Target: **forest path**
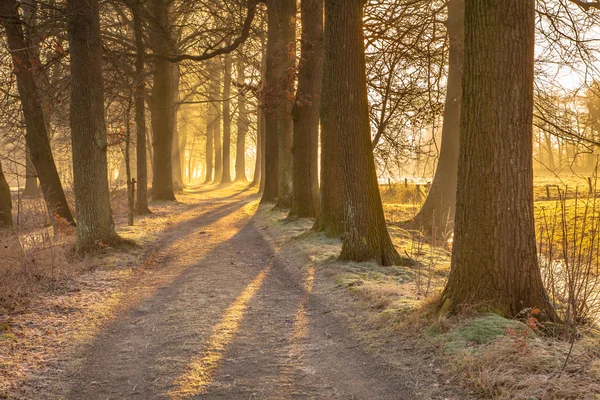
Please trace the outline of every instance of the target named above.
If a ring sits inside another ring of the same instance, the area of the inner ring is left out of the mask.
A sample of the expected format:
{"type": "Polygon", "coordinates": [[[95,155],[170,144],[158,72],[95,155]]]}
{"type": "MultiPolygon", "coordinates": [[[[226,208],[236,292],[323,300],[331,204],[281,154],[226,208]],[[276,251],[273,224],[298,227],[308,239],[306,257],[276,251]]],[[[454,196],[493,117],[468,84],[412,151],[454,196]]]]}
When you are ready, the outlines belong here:
{"type": "Polygon", "coordinates": [[[183,398],[216,399],[414,399],[403,378],[387,365],[381,364],[361,349],[349,334],[350,329],[310,295],[316,276],[313,267],[304,268],[300,274],[289,274],[287,259],[278,252],[279,244],[265,238],[261,231],[265,226],[254,217],[259,198],[251,191],[229,189],[198,193],[198,206],[186,211],[188,217],[180,218],[161,242],[150,269],[160,269],[154,278],[133,290],[130,301],[117,318],[95,338],[78,360],[79,372],[71,377],[69,399],[178,399],[183,398]]]}

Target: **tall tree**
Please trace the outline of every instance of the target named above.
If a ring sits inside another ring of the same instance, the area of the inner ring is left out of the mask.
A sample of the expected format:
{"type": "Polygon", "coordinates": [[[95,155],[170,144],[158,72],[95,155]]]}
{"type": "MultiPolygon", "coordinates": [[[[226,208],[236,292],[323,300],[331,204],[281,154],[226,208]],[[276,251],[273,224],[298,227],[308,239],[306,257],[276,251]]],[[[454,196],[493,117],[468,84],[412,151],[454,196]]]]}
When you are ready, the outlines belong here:
{"type": "MultiPolygon", "coordinates": [[[[237,126],[236,149],[235,172],[235,182],[246,182],[245,159],[245,145],[248,128],[248,115],[246,107],[246,102],[244,86],[245,82],[245,63],[241,51],[238,55],[236,64],[237,74],[237,99],[238,111],[237,126]]],[[[258,151],[257,152],[257,160],[260,162],[258,151]]],[[[260,172],[260,167],[257,168],[260,172]]],[[[258,142],[258,135],[257,137],[257,144],[258,142]]]]}
{"type": "Polygon", "coordinates": [[[322,80],[323,34],[323,0],[301,0],[302,35],[301,40],[301,56],[299,64],[298,85],[293,112],[294,127],[293,144],[293,195],[290,215],[301,217],[316,217],[318,209],[319,194],[318,179],[318,160],[319,112],[322,80]]]}
{"type": "Polygon", "coordinates": [[[222,99],[223,109],[223,170],[220,184],[227,184],[231,183],[231,118],[230,103],[231,89],[232,63],[231,56],[228,52],[224,58],[224,65],[223,72],[224,70],[223,93],[222,99]]]}
{"type": "Polygon", "coordinates": [[[135,87],[134,98],[136,133],[136,176],[137,180],[136,205],[136,212],[139,214],[147,214],[151,212],[148,207],[147,170],[147,154],[146,137],[147,131],[146,126],[145,93],[145,49],[141,9],[143,0],[128,0],[128,5],[132,13],[136,50],[135,73],[135,87]]]}
{"type": "Polygon", "coordinates": [[[448,5],[448,17],[446,23],[449,39],[449,57],[447,85],[440,153],[436,170],[429,193],[419,212],[412,221],[414,227],[421,229],[435,235],[443,234],[452,228],[454,219],[457,177],[462,86],[464,43],[464,0],[449,0],[448,5]]]}
{"type": "Polygon", "coordinates": [[[11,227],[13,226],[12,209],[12,199],[10,187],[5,177],[2,167],[0,162],[0,231],[4,228],[11,227]]]}
{"type": "Polygon", "coordinates": [[[221,133],[221,128],[222,104],[223,94],[221,90],[221,70],[218,66],[217,61],[213,61],[213,73],[211,74],[214,78],[211,81],[212,85],[211,90],[213,113],[213,135],[214,157],[214,164],[215,168],[214,177],[214,182],[217,183],[221,182],[223,171],[223,151],[221,133]]]}
{"type": "Polygon", "coordinates": [[[55,164],[51,149],[40,98],[35,81],[34,73],[39,67],[36,58],[26,40],[24,34],[16,0],[1,0],[0,5],[0,22],[5,30],[8,46],[12,56],[14,69],[26,127],[26,141],[32,162],[38,175],[45,200],[49,211],[52,215],[56,214],[70,223],[74,225],[74,220],[66,199],[55,164]]]}
{"type": "MultiPolygon", "coordinates": [[[[154,67],[152,92],[150,104],[153,140],[153,171],[152,196],[158,200],[175,200],[173,187],[172,149],[176,113],[174,98],[175,75],[173,71],[173,64],[162,58],[156,56],[153,60],[154,67]]],[[[170,54],[173,49],[172,28],[170,18],[170,8],[171,2],[167,0],[150,0],[149,5],[151,15],[150,22],[150,44],[154,53],[159,54],[170,54]]]]}
{"type": "Polygon", "coordinates": [[[31,158],[31,153],[28,146],[26,144],[25,149],[25,186],[22,195],[25,196],[36,196],[39,192],[37,174],[35,167],[31,158]]]}
{"type": "Polygon", "coordinates": [[[278,12],[278,48],[276,64],[277,94],[277,121],[279,161],[278,166],[278,191],[277,208],[290,208],[292,203],[293,173],[293,160],[292,153],[294,124],[292,118],[292,112],[294,104],[295,72],[296,44],[295,36],[296,30],[296,0],[279,0],[277,4],[278,12]]]}
{"type": "Polygon", "coordinates": [[[173,187],[179,189],[184,186],[183,177],[183,165],[182,161],[183,155],[182,143],[183,139],[181,135],[184,130],[180,132],[180,120],[178,117],[178,111],[180,110],[179,103],[179,85],[181,76],[180,75],[179,65],[176,63],[172,63],[171,68],[173,76],[173,83],[171,95],[173,98],[174,109],[173,124],[173,130],[171,154],[172,169],[173,175],[173,187]]]}
{"type": "Polygon", "coordinates": [[[210,184],[213,180],[213,134],[214,114],[212,111],[213,107],[209,103],[208,107],[207,120],[206,131],[205,170],[205,179],[204,184],[210,184]]]}
{"type": "Polygon", "coordinates": [[[264,187],[261,202],[269,202],[273,201],[278,197],[279,191],[279,156],[278,133],[278,97],[277,82],[278,82],[275,65],[280,38],[279,37],[279,2],[276,0],[267,0],[267,41],[265,57],[265,63],[264,84],[261,90],[261,98],[265,124],[264,133],[264,173],[261,178],[264,182],[264,187]]]}
{"type": "Polygon", "coordinates": [[[374,260],[383,265],[393,265],[400,262],[400,258],[393,245],[387,229],[378,185],[372,148],[368,107],[364,41],[362,25],[364,0],[325,0],[324,60],[322,104],[323,137],[335,137],[335,148],[326,149],[339,155],[343,198],[338,200],[345,204],[344,232],[341,259],[359,261],[374,260]]]}
{"type": "Polygon", "coordinates": [[[442,296],[442,311],[454,312],[467,305],[485,306],[508,317],[516,316],[524,308],[537,307],[545,311],[551,319],[554,315],[543,285],[537,261],[533,208],[532,134],[535,0],[513,0],[493,1],[465,0],[465,52],[456,209],[452,262],[449,280],[442,296]]]}
{"type": "Polygon", "coordinates": [[[115,232],[110,203],[107,164],[107,143],[102,84],[102,44],[100,30],[98,0],[67,0],[67,24],[70,48],[71,84],[71,106],[70,119],[73,162],[74,188],[77,216],[77,244],[80,250],[87,250],[100,244],[111,245],[122,241],[115,232]]]}

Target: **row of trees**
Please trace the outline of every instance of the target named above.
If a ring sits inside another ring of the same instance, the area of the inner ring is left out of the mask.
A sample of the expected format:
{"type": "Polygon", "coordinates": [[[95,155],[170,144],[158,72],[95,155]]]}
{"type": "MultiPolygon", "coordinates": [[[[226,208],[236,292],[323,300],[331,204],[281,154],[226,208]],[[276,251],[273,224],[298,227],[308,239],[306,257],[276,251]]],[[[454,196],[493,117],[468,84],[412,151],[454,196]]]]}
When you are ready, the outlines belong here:
{"type": "MultiPolygon", "coordinates": [[[[455,220],[452,274],[443,298],[444,308],[454,310],[466,303],[482,301],[510,316],[528,306],[538,306],[554,316],[543,290],[536,258],[532,203],[535,6],[533,0],[508,0],[493,3],[462,0],[427,3],[427,12],[417,12],[416,3],[391,0],[383,4],[352,0],[302,0],[300,4],[301,32],[297,32],[296,0],[270,0],[227,3],[123,0],[101,4],[110,11],[101,15],[98,1],[68,0],[66,9],[52,2],[37,20],[59,22],[49,28],[57,38],[65,30],[68,34],[68,51],[56,41],[52,55],[39,52],[43,39],[28,31],[38,3],[2,0],[0,12],[24,118],[30,170],[35,170],[50,213],[76,226],[79,249],[122,242],[116,233],[110,209],[107,154],[112,138],[107,132],[107,110],[117,110],[124,132],[128,176],[130,143],[135,142],[138,214],[148,212],[148,163],[151,167],[153,198],[173,201],[176,187],[181,183],[187,140],[178,128],[183,104],[206,104],[204,181],[227,184],[234,180],[245,180],[246,137],[255,124],[256,158],[253,183],[260,184],[263,202],[276,201],[277,207],[290,210],[290,217],[315,217],[315,230],[344,239],[340,258],[354,261],[374,260],[385,266],[403,262],[388,234],[379,189],[375,157],[394,147],[399,125],[435,124],[443,109],[442,141],[437,169],[427,200],[411,225],[432,232],[455,220]],[[70,88],[69,113],[76,218],[72,217],[52,151],[48,126],[48,105],[57,98],[45,98],[45,68],[68,56],[70,69],[66,88],[70,88]],[[232,91],[236,91],[237,125],[235,176],[231,177],[232,121],[232,91]],[[439,100],[447,56],[445,105],[439,100]],[[402,80],[409,68],[419,79],[402,80]],[[405,119],[395,119],[401,109],[410,109],[405,119]],[[405,19],[408,23],[406,30],[399,29],[405,19]],[[149,130],[145,110],[150,110],[149,130]]],[[[10,214],[10,191],[5,179],[0,179],[4,217],[10,214]]]]}

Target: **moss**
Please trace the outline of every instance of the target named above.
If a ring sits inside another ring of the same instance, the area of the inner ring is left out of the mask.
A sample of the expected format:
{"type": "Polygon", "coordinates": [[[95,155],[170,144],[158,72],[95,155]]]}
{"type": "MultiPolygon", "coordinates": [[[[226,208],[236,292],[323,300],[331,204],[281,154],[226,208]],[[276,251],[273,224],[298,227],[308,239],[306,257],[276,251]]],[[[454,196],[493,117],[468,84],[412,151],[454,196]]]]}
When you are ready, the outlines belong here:
{"type": "Polygon", "coordinates": [[[531,335],[534,333],[524,324],[518,321],[506,319],[496,314],[489,313],[479,316],[464,323],[449,332],[438,334],[436,326],[432,326],[428,333],[435,337],[435,340],[440,342],[448,353],[455,353],[459,351],[475,345],[483,345],[488,344],[507,334],[507,329],[521,332],[526,331],[531,335]]]}
{"type": "Polygon", "coordinates": [[[3,333],[1,334],[0,335],[0,342],[4,341],[11,342],[16,342],[16,336],[12,334],[8,333],[3,333]]]}

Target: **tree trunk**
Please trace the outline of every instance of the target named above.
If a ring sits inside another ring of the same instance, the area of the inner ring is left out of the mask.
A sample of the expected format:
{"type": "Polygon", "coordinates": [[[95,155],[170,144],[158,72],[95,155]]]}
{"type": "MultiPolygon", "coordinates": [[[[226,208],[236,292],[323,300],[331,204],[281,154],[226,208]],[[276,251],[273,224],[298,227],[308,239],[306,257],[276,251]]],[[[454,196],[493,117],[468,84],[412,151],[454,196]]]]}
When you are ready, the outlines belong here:
{"type": "Polygon", "coordinates": [[[143,34],[143,27],[141,13],[141,0],[132,0],[128,3],[132,12],[134,28],[136,51],[136,57],[135,66],[136,70],[134,98],[136,133],[136,171],[137,185],[136,212],[141,215],[151,213],[148,207],[147,170],[146,121],[145,108],[145,79],[144,75],[145,61],[145,48],[143,34]]]}
{"type": "Polygon", "coordinates": [[[213,134],[214,156],[214,164],[215,166],[214,183],[220,183],[223,175],[223,151],[221,137],[221,104],[222,96],[220,80],[221,74],[215,60],[214,65],[214,78],[212,82],[213,116],[213,134]]]}
{"type": "Polygon", "coordinates": [[[279,37],[279,19],[278,4],[277,0],[267,0],[267,41],[264,85],[261,91],[262,104],[265,123],[264,149],[265,165],[263,177],[264,181],[264,187],[261,202],[269,202],[273,201],[278,197],[279,189],[279,161],[278,128],[278,118],[277,107],[278,109],[277,88],[276,61],[279,37]]]}
{"type": "Polygon", "coordinates": [[[341,260],[363,261],[374,260],[381,265],[393,265],[400,262],[400,258],[393,245],[387,230],[378,186],[370,133],[364,48],[364,38],[362,26],[363,10],[363,0],[325,0],[325,56],[322,101],[323,136],[333,136],[336,142],[334,148],[326,149],[339,156],[343,198],[337,200],[345,205],[344,232],[342,250],[340,256],[341,260]]]}
{"type": "Polygon", "coordinates": [[[98,0],[68,0],[67,5],[67,24],[70,48],[71,82],[71,104],[70,119],[73,159],[74,187],[77,216],[77,245],[80,250],[88,250],[100,244],[109,245],[122,241],[115,232],[110,203],[107,164],[107,146],[102,79],[102,54],[98,0]]]}
{"type": "Polygon", "coordinates": [[[31,158],[31,153],[27,144],[25,147],[25,160],[26,158],[25,167],[25,185],[24,189],[22,193],[23,196],[36,196],[39,192],[38,182],[37,178],[37,174],[31,158]]]}
{"type": "Polygon", "coordinates": [[[34,79],[34,74],[38,67],[35,57],[31,54],[23,33],[22,24],[17,10],[18,6],[16,0],[3,0],[0,4],[0,22],[5,30],[8,46],[13,58],[13,65],[17,80],[17,84],[26,126],[26,143],[29,148],[32,162],[38,175],[43,194],[49,211],[52,216],[56,215],[74,225],[74,220],[68,205],[56,167],[51,150],[39,94],[34,79]]]}
{"type": "Polygon", "coordinates": [[[181,137],[179,129],[179,121],[178,117],[179,105],[179,91],[180,73],[178,64],[172,62],[171,67],[172,67],[173,79],[174,84],[172,88],[173,103],[175,106],[173,121],[174,126],[173,129],[172,152],[172,158],[173,184],[174,188],[181,189],[184,185],[183,180],[182,159],[183,155],[181,153],[181,137]]]}
{"type": "Polygon", "coordinates": [[[456,212],[452,261],[450,277],[441,299],[442,312],[455,312],[468,305],[483,307],[508,317],[513,317],[526,307],[539,307],[552,320],[555,316],[543,286],[537,261],[533,207],[532,134],[535,0],[506,0],[500,2],[465,0],[465,51],[456,212]]]}
{"type": "MultiPolygon", "coordinates": [[[[246,106],[245,92],[242,88],[245,83],[245,64],[240,52],[237,59],[237,92],[238,112],[237,127],[236,150],[235,173],[235,182],[247,182],[245,167],[245,145],[248,128],[248,116],[246,106]]],[[[258,153],[258,134],[257,137],[257,160],[259,160],[258,153]]],[[[258,170],[260,173],[260,166],[258,166],[258,170]]]]}
{"type": "Polygon", "coordinates": [[[205,158],[206,166],[205,171],[205,179],[204,184],[210,184],[213,180],[213,127],[214,117],[210,110],[212,110],[212,105],[209,105],[209,110],[207,118],[208,120],[206,130],[206,154],[205,158]]]}
{"type": "MultiPolygon", "coordinates": [[[[173,133],[175,128],[175,105],[173,95],[175,88],[173,65],[168,61],[158,58],[154,58],[153,86],[150,106],[152,122],[153,144],[153,175],[152,194],[155,200],[175,200],[173,188],[172,152],[173,133]]],[[[169,0],[150,0],[152,18],[150,29],[150,34],[153,52],[159,54],[165,54],[170,53],[172,47],[171,32],[171,27],[169,19],[169,0]]]]}
{"type": "Polygon", "coordinates": [[[293,161],[292,152],[294,123],[292,117],[292,112],[294,104],[295,61],[296,45],[295,37],[296,29],[296,0],[278,0],[278,6],[279,46],[277,56],[276,68],[278,100],[277,105],[278,155],[278,191],[277,208],[291,208],[292,201],[293,179],[293,161]]]}
{"type": "Polygon", "coordinates": [[[430,190],[424,203],[419,212],[412,221],[412,225],[416,228],[431,233],[433,237],[439,236],[443,237],[452,229],[454,220],[457,178],[462,85],[464,46],[464,0],[449,0],[448,5],[448,12],[447,27],[450,43],[447,88],[439,159],[430,190]]]}
{"type": "Polygon", "coordinates": [[[12,209],[12,199],[10,187],[6,180],[2,167],[0,162],[0,229],[8,228],[13,226],[12,209]]]}
{"type": "Polygon", "coordinates": [[[301,59],[299,65],[298,85],[293,113],[294,120],[293,151],[293,194],[291,216],[304,217],[316,217],[318,210],[319,193],[318,180],[318,160],[319,112],[322,81],[323,53],[322,47],[323,37],[323,0],[302,0],[301,5],[302,36],[301,45],[301,59]]]}
{"type": "Polygon", "coordinates": [[[231,125],[230,99],[231,93],[231,84],[232,64],[231,55],[227,54],[224,59],[224,69],[223,100],[223,170],[220,184],[231,184],[231,125]]]}

